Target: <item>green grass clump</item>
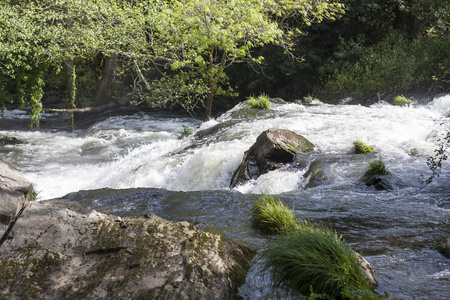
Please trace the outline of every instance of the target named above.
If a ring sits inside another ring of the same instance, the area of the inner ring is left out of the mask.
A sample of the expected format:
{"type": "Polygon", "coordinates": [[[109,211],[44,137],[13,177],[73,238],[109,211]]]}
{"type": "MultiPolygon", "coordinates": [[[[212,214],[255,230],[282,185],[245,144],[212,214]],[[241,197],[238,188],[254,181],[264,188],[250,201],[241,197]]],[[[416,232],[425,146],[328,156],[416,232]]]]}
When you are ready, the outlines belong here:
{"type": "Polygon", "coordinates": [[[264,195],[257,199],[252,210],[252,221],[255,227],[270,233],[279,233],[286,234],[299,228],[300,226],[292,211],[283,204],[280,199],[274,196],[264,195]]]}
{"type": "Polygon", "coordinates": [[[412,101],[406,97],[402,95],[399,95],[394,98],[393,104],[399,106],[405,106],[413,103],[412,102],[412,101]]]}
{"type": "Polygon", "coordinates": [[[380,175],[386,175],[390,174],[385,165],[381,160],[376,160],[369,163],[369,167],[366,170],[363,176],[363,178],[369,178],[373,176],[380,175]]]}
{"type": "Polygon", "coordinates": [[[263,253],[265,271],[271,272],[273,289],[280,288],[287,294],[292,290],[305,296],[317,299],[358,299],[356,295],[365,296],[359,299],[380,299],[371,292],[372,287],[365,277],[355,252],[333,231],[319,227],[308,225],[283,238],[267,248],[263,253]]]}
{"type": "Polygon", "coordinates": [[[252,108],[265,109],[269,109],[271,106],[270,102],[270,98],[268,95],[262,94],[263,95],[261,95],[257,97],[250,96],[252,97],[248,97],[247,102],[252,108]]]}
{"type": "Polygon", "coordinates": [[[374,149],[374,147],[368,146],[366,145],[361,141],[358,140],[353,142],[354,148],[354,152],[357,154],[371,153],[374,149]]]}

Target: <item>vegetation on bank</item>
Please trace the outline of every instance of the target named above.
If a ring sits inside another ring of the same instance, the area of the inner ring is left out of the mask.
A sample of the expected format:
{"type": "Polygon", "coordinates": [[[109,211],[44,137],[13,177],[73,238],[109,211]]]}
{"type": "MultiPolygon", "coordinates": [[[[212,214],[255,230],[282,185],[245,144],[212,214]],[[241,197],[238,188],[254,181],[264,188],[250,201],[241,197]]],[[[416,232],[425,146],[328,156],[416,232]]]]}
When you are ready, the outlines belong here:
{"type": "Polygon", "coordinates": [[[102,104],[124,98],[149,107],[182,108],[192,114],[202,113],[209,118],[213,112],[213,103],[226,107],[251,94],[262,93],[292,101],[314,93],[324,100],[349,95],[362,99],[381,97],[388,100],[399,94],[408,94],[421,87],[435,92],[446,88],[450,82],[449,33],[449,8],[445,0],[416,0],[405,2],[378,0],[366,0],[250,1],[236,0],[232,2],[219,0],[210,1],[186,0],[173,3],[151,0],[138,1],[104,0],[93,1],[81,0],[40,1],[36,2],[9,0],[0,4],[0,107],[12,102],[28,106],[32,123],[38,123],[40,114],[44,111],[43,98],[53,95],[58,96],[55,104],[67,108],[102,104]]]}
{"type": "Polygon", "coordinates": [[[371,291],[373,287],[366,278],[361,268],[361,263],[352,248],[343,242],[341,238],[334,232],[326,228],[297,220],[294,215],[292,210],[288,209],[276,196],[264,195],[256,200],[252,213],[252,219],[254,226],[266,232],[282,234],[280,238],[262,252],[266,271],[271,275],[273,290],[281,288],[281,294],[299,293],[311,299],[383,299],[371,291]]]}

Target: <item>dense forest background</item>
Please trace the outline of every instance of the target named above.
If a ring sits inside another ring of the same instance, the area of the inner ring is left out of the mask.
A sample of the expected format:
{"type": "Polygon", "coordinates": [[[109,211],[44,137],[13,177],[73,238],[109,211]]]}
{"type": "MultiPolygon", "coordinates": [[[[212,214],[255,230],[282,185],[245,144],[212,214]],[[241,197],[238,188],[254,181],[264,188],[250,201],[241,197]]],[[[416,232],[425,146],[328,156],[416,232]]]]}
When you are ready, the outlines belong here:
{"type": "Polygon", "coordinates": [[[339,1],[309,0],[302,1],[288,0],[209,0],[160,1],[156,0],[87,0],[31,1],[1,0],[0,5],[0,106],[15,105],[28,108],[33,123],[38,124],[40,115],[47,108],[79,109],[84,107],[131,103],[152,108],[183,109],[194,115],[209,117],[232,106],[246,97],[263,93],[290,101],[308,96],[317,97],[327,103],[350,96],[357,101],[368,103],[381,98],[388,101],[398,95],[430,95],[448,90],[450,78],[449,32],[450,10],[447,0],[343,0],[339,1]]]}

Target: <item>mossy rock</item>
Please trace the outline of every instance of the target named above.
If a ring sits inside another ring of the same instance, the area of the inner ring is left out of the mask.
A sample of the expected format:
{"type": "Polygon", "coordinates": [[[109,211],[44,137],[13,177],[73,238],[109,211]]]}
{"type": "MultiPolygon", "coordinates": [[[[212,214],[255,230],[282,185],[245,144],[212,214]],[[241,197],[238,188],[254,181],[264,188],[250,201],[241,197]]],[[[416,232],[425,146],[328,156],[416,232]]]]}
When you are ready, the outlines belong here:
{"type": "Polygon", "coordinates": [[[15,225],[11,234],[12,238],[4,243],[0,252],[0,294],[8,299],[200,299],[232,299],[239,298],[238,287],[243,284],[254,253],[251,249],[239,245],[221,236],[202,231],[187,222],[172,223],[153,214],[147,214],[145,218],[121,218],[83,209],[77,202],[55,201],[44,201],[30,204],[15,225]]]}

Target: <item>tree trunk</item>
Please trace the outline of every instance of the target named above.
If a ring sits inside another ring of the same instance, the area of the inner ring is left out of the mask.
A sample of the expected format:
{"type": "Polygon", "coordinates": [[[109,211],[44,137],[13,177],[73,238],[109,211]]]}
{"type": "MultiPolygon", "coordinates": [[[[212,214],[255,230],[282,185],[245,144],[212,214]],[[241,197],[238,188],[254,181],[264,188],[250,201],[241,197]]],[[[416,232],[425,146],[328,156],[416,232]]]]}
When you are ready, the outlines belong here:
{"type": "Polygon", "coordinates": [[[117,54],[113,54],[109,57],[105,57],[104,66],[102,77],[99,86],[98,86],[94,100],[95,105],[98,106],[106,104],[110,98],[112,87],[115,79],[116,73],[118,66],[118,59],[117,54]]]}

